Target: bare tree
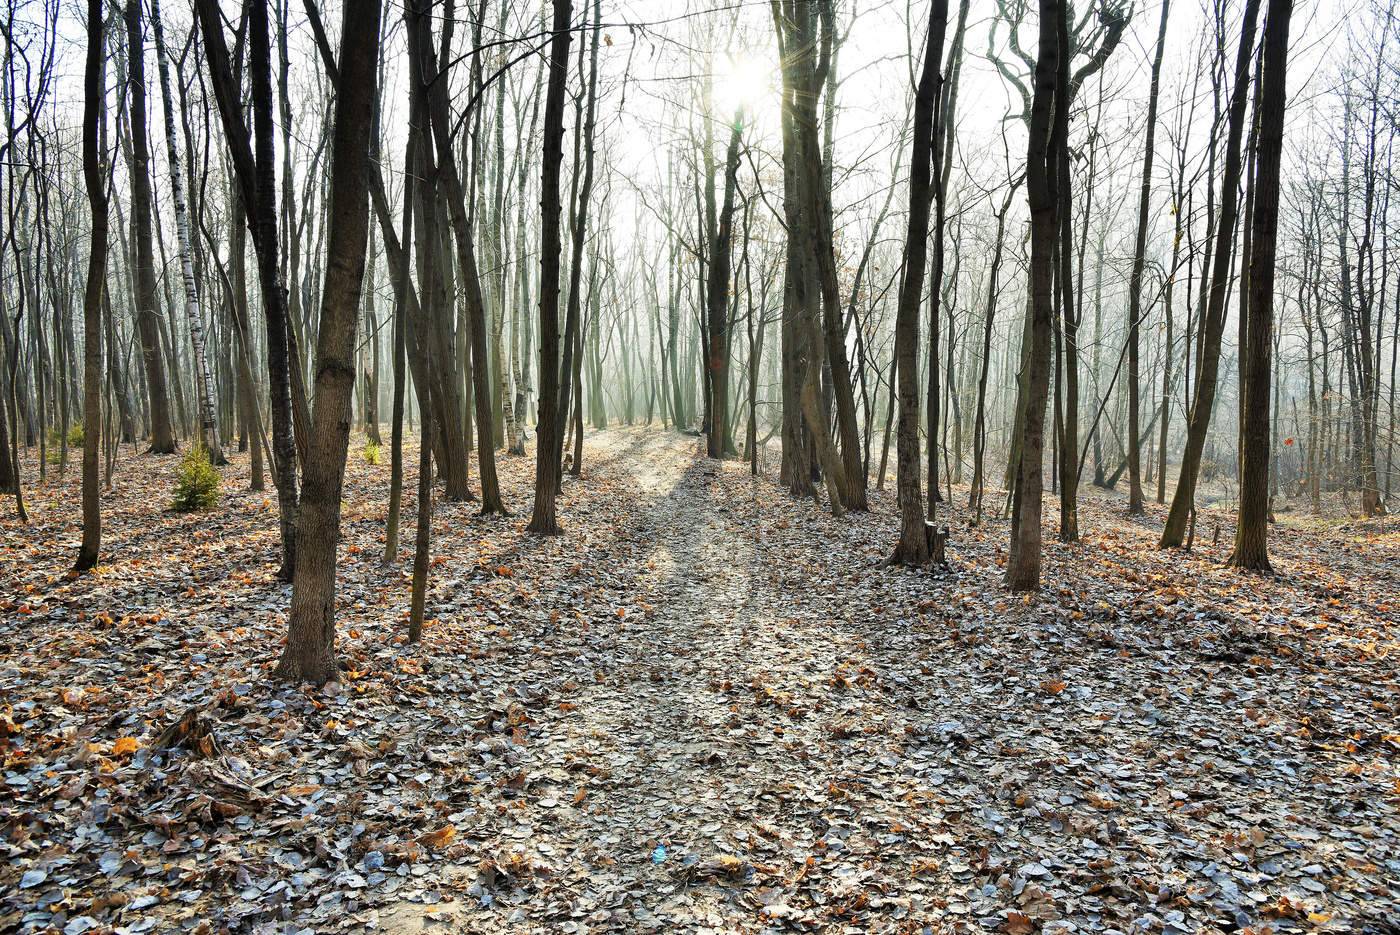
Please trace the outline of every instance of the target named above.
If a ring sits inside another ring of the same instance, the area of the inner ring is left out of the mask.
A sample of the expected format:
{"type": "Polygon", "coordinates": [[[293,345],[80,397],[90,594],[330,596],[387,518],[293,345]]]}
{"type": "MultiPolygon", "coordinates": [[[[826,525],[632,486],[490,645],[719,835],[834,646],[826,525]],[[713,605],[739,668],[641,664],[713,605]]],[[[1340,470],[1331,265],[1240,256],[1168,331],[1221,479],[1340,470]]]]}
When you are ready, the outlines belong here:
{"type": "Polygon", "coordinates": [[[101,0],[87,0],[88,43],[85,68],[83,121],[82,130],[83,172],[91,214],[90,247],[83,306],[84,334],[83,391],[84,434],[82,464],[82,541],[74,570],[81,572],[95,567],[99,558],[101,538],[98,465],[101,417],[102,347],[102,303],[106,278],[108,229],[107,180],[99,144],[100,128],[105,121],[104,32],[101,0]]]}
{"type": "MultiPolygon", "coordinates": [[[[906,565],[923,565],[931,558],[932,543],[924,511],[920,484],[921,478],[917,369],[919,312],[924,286],[933,167],[933,154],[943,80],[940,69],[947,22],[947,0],[931,0],[923,60],[915,98],[909,186],[909,215],[904,248],[904,280],[900,291],[895,330],[894,368],[897,381],[898,416],[896,480],[901,521],[900,536],[891,560],[906,565]]],[[[936,476],[929,482],[936,488],[936,476]]]]}
{"type": "Polygon", "coordinates": [[[561,232],[560,168],[562,162],[563,112],[566,89],[570,35],[571,0],[553,0],[553,17],[543,130],[541,266],[539,321],[539,414],[535,497],[529,531],[542,535],[555,535],[559,533],[555,499],[560,480],[560,464],[557,453],[562,442],[564,413],[559,412],[559,303],[561,232]]]}
{"type": "Polygon", "coordinates": [[[346,0],[343,8],[341,65],[336,102],[332,157],[327,272],[322,295],[315,368],[315,394],[302,499],[297,519],[297,556],[287,642],[274,676],[287,680],[320,684],[336,679],[337,666],[334,653],[336,560],[343,484],[355,373],[354,355],[357,319],[361,302],[368,234],[369,143],[377,78],[380,0],[346,0]]]}
{"type": "Polygon", "coordinates": [[[1286,67],[1292,0],[1269,0],[1262,40],[1261,80],[1257,109],[1257,132],[1248,306],[1248,346],[1240,350],[1249,357],[1246,372],[1239,521],[1230,564],[1246,569],[1272,571],[1267,546],[1271,444],[1270,408],[1274,315],[1274,290],[1284,113],[1287,96],[1286,67]]]}

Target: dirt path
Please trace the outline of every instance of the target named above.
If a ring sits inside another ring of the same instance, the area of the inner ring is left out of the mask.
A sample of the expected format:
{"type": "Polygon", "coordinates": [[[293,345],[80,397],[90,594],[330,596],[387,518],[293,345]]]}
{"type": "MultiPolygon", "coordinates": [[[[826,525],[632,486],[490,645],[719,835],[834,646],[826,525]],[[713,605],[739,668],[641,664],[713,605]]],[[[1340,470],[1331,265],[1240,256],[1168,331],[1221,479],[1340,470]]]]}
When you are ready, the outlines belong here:
{"type": "MultiPolygon", "coordinates": [[[[775,889],[741,893],[756,875],[748,853],[764,843],[810,849],[821,835],[815,811],[803,807],[786,816],[779,803],[790,798],[818,800],[834,776],[831,763],[811,761],[802,751],[814,749],[815,723],[804,719],[797,697],[772,686],[773,675],[793,666],[814,676],[839,655],[835,632],[825,627],[801,627],[765,564],[759,500],[733,494],[739,465],[717,465],[695,455],[693,440],[653,434],[615,433],[592,451],[591,478],[627,495],[624,511],[635,524],[617,535],[641,546],[634,558],[613,570],[644,612],[603,626],[591,625],[583,650],[560,676],[569,700],[541,713],[517,763],[538,805],[535,822],[509,829],[505,864],[540,878],[528,904],[489,919],[458,911],[453,918],[484,930],[494,921],[558,931],[637,929],[732,931],[747,921],[796,915],[775,889]],[[762,709],[760,717],[738,715],[736,702],[762,709]],[[785,789],[765,790],[765,781],[779,775],[785,789]]],[[[474,892],[495,901],[480,878],[474,892]]],[[[401,925],[404,908],[390,916],[401,925]]]]}

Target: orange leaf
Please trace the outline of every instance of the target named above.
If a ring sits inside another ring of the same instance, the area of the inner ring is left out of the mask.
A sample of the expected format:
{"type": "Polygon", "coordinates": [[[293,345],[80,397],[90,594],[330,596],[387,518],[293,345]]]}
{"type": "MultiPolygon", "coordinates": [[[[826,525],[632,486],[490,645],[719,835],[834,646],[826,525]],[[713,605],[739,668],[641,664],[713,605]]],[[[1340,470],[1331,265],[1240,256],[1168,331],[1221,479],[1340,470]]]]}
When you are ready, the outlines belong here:
{"type": "Polygon", "coordinates": [[[445,847],[455,837],[456,829],[454,825],[447,825],[437,831],[424,834],[417,839],[419,843],[438,849],[445,847]]]}
{"type": "Polygon", "coordinates": [[[132,754],[140,748],[141,744],[135,737],[120,737],[115,741],[112,751],[114,755],[125,755],[132,754]]]}
{"type": "Polygon", "coordinates": [[[1036,930],[1035,924],[1029,916],[1021,912],[1009,911],[1005,922],[1001,929],[1009,935],[1029,935],[1036,930]]]}

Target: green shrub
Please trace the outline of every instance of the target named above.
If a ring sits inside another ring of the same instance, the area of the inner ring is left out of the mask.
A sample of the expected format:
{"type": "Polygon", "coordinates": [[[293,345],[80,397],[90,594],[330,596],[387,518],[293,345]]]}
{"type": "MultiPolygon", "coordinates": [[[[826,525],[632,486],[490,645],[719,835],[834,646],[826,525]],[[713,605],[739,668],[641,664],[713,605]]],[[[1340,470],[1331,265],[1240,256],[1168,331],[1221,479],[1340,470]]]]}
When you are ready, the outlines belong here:
{"type": "Polygon", "coordinates": [[[363,458],[369,465],[378,465],[381,460],[381,446],[377,443],[373,441],[367,441],[362,451],[363,458]]]}
{"type": "MultiPolygon", "coordinates": [[[[50,427],[47,436],[47,455],[49,463],[55,465],[60,464],[63,439],[63,435],[58,427],[50,427]]],[[[67,446],[70,452],[78,451],[82,449],[84,441],[83,426],[80,421],[72,425],[67,434],[67,446]]]]}
{"type": "Polygon", "coordinates": [[[220,475],[210,461],[204,446],[196,444],[187,451],[177,469],[175,491],[171,507],[176,512],[189,512],[209,510],[215,506],[219,497],[220,475]]]}

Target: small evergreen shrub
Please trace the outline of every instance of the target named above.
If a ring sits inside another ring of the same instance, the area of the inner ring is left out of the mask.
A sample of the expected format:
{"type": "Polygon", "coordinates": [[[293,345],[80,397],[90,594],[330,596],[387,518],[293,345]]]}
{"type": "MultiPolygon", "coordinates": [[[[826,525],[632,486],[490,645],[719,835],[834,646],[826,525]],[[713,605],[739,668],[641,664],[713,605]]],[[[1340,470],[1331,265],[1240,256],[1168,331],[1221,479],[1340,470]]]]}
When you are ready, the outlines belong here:
{"type": "Polygon", "coordinates": [[[369,465],[378,465],[381,461],[381,446],[377,443],[373,441],[367,441],[362,451],[363,458],[369,465]]]}
{"type": "Polygon", "coordinates": [[[175,512],[192,512],[212,509],[217,503],[219,497],[220,475],[210,461],[206,449],[201,445],[193,445],[186,453],[177,469],[175,491],[171,507],[175,512]]]}

